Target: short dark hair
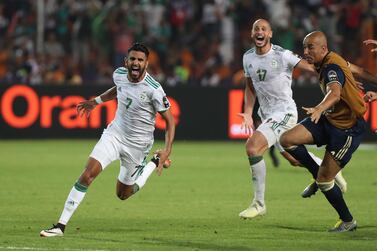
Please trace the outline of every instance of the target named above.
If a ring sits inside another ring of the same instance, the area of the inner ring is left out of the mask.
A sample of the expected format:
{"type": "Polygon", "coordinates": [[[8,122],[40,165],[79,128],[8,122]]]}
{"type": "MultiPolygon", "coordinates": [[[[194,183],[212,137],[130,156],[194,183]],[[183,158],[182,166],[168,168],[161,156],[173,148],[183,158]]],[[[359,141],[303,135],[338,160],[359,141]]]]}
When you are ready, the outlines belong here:
{"type": "Polygon", "coordinates": [[[130,52],[131,51],[138,51],[142,52],[146,55],[147,59],[149,55],[149,51],[147,47],[143,44],[138,42],[134,43],[128,50],[128,55],[130,52]]]}

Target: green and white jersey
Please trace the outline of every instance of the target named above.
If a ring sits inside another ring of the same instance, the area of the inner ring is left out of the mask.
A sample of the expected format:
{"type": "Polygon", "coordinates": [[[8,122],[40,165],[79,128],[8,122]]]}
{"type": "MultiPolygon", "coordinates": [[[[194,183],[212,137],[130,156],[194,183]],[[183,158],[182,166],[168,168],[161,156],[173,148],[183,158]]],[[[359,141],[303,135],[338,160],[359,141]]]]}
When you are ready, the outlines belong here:
{"type": "Polygon", "coordinates": [[[156,112],[163,112],[170,108],[170,104],[162,87],[154,78],[147,73],[146,74],[143,80],[137,83],[130,82],[127,77],[128,72],[125,67],[120,67],[115,70],[113,74],[113,80],[117,89],[117,94],[118,104],[115,117],[111,124],[107,127],[106,131],[114,135],[123,143],[139,149],[145,149],[151,147],[154,139],[155,122],[156,112]]]}
{"type": "Polygon", "coordinates": [[[277,114],[291,114],[297,117],[297,108],[292,96],[292,91],[291,87],[293,70],[296,65],[301,59],[290,51],[276,45],[272,45],[270,51],[262,55],[256,54],[255,48],[252,48],[243,55],[243,64],[245,76],[251,78],[260,106],[258,113],[262,119],[273,117],[277,114]]]}

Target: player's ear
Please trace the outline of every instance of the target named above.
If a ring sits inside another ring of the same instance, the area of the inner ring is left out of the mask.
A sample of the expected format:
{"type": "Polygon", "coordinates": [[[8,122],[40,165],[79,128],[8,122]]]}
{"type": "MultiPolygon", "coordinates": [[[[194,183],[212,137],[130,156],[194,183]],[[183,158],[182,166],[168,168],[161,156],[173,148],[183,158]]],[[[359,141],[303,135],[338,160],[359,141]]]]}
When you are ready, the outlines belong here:
{"type": "Polygon", "coordinates": [[[273,31],[271,29],[269,36],[270,40],[273,36],[273,31]]]}

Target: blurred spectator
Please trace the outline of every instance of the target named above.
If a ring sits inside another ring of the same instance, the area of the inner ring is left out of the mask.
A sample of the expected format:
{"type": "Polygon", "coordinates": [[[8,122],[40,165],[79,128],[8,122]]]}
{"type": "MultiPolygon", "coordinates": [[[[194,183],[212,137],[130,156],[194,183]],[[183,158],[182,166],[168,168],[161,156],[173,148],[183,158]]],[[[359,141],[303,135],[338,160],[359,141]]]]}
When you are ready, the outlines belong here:
{"type": "MultiPolygon", "coordinates": [[[[259,18],[269,19],[273,26],[275,42],[300,54],[303,36],[313,30],[319,29],[325,32],[334,51],[341,53],[350,61],[358,62],[362,29],[365,22],[372,22],[377,30],[377,0],[345,0],[307,0],[303,1],[283,0],[144,0],[54,0],[44,1],[44,13],[39,13],[36,0],[1,0],[0,5],[0,79],[2,84],[24,83],[33,85],[44,84],[66,84],[75,85],[112,84],[111,76],[113,69],[123,65],[128,49],[133,42],[144,41],[151,48],[150,71],[160,82],[170,86],[190,85],[195,86],[216,86],[242,85],[242,55],[250,46],[251,23],[259,18]],[[37,34],[38,15],[44,15],[43,34],[37,34]],[[37,37],[43,35],[43,50],[36,52],[37,37]]],[[[311,82],[311,76],[299,78],[298,84],[311,82]]]]}

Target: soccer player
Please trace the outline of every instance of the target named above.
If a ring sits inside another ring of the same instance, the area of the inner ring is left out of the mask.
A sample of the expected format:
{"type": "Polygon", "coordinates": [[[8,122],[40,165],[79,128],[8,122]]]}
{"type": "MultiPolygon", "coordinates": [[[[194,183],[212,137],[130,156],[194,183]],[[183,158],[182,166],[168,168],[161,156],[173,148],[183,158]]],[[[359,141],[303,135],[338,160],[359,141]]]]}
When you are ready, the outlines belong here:
{"type": "MultiPolygon", "coordinates": [[[[315,72],[314,67],[291,52],[271,43],[272,33],[271,27],[268,21],[263,19],[259,19],[253,23],[251,34],[251,38],[256,46],[246,52],[243,57],[243,65],[246,78],[244,112],[239,115],[243,117],[243,126],[247,133],[251,134],[253,127],[253,109],[257,98],[260,106],[258,113],[262,122],[248,139],[246,143],[246,152],[249,159],[254,189],[254,197],[249,207],[238,214],[242,218],[252,218],[266,214],[266,207],[264,198],[265,190],[265,186],[266,166],[263,157],[264,152],[273,145],[278,143],[280,135],[285,131],[293,127],[297,122],[297,108],[295,103],[292,98],[292,91],[291,86],[293,69],[296,67],[306,71],[315,72]]],[[[315,159],[311,158],[310,165],[318,165],[315,159]]],[[[307,163],[301,163],[302,165],[307,166],[307,163]]],[[[346,185],[344,180],[342,184],[346,185]]]]}
{"type": "Polygon", "coordinates": [[[302,107],[309,116],[293,128],[283,133],[280,139],[280,143],[290,154],[303,163],[307,162],[307,156],[304,154],[305,148],[302,144],[316,144],[317,146],[326,145],[326,150],[321,166],[316,170],[312,170],[312,172],[317,172],[316,184],[339,215],[340,220],[336,223],[335,227],[329,230],[331,232],[343,232],[356,230],[357,224],[349,210],[344,200],[341,190],[334,181],[335,176],[350,160],[353,152],[355,152],[359,145],[365,130],[365,122],[363,118],[366,108],[363,100],[359,95],[359,91],[357,87],[356,82],[346,61],[341,57],[335,53],[328,50],[326,36],[321,31],[314,31],[306,36],[303,41],[304,51],[304,56],[307,61],[315,66],[319,74],[319,81],[321,89],[325,96],[321,102],[315,107],[302,107]]]}
{"type": "Polygon", "coordinates": [[[149,50],[143,44],[135,43],[128,51],[128,55],[125,61],[125,67],[116,68],[113,75],[114,86],[96,98],[80,102],[77,107],[78,115],[88,115],[99,104],[117,98],[118,105],[115,117],[105,130],[90,155],[84,171],[72,188],[66,201],[58,223],[51,228],[40,232],[40,236],[47,237],[63,236],[66,225],[86,194],[88,188],[95,178],[114,160],[120,159],[120,170],[116,187],[116,192],[119,199],[125,200],[142,188],[155,168],[160,175],[163,167],[167,167],[170,163],[169,156],[171,152],[175,131],[175,125],[173,117],[170,111],[170,104],[161,86],[147,71],[149,50]],[[157,151],[150,162],[146,164],[146,158],[153,144],[153,135],[155,128],[155,118],[157,111],[166,122],[165,148],[157,151]]]}

